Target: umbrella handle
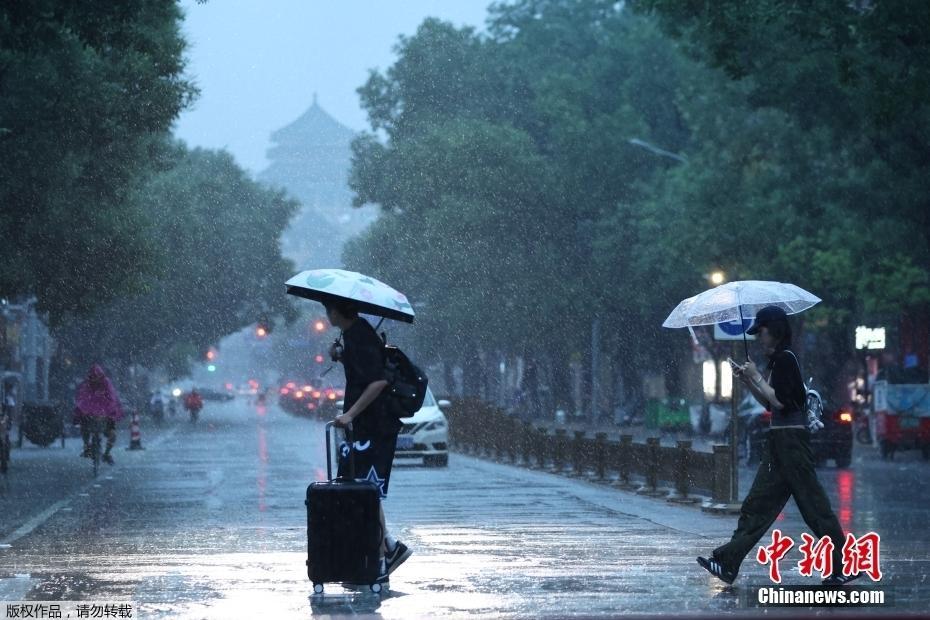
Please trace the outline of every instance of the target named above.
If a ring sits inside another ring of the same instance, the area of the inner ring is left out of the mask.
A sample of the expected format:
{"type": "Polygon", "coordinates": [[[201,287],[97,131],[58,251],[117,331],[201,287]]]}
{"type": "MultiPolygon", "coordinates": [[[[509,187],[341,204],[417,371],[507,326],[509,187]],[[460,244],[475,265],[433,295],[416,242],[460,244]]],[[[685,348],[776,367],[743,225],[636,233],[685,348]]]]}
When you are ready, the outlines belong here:
{"type": "Polygon", "coordinates": [[[743,329],[744,321],[742,310],[741,300],[739,297],[739,293],[737,290],[737,295],[738,307],[740,318],[740,324],[743,337],[744,349],[745,356],[747,361],[750,361],[748,346],[748,341],[746,331],[747,330],[743,329]]]}

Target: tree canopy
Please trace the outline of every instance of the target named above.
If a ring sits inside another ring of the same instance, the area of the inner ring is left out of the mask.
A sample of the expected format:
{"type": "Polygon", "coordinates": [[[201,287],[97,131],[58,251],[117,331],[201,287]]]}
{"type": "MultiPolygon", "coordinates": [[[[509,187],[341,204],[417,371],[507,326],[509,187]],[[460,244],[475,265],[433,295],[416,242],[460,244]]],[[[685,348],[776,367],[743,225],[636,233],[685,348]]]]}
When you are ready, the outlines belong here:
{"type": "Polygon", "coordinates": [[[806,331],[821,343],[823,373],[832,376],[851,350],[854,321],[892,320],[903,309],[923,307],[930,300],[926,195],[918,190],[926,159],[925,63],[908,74],[907,65],[922,57],[925,34],[912,10],[836,8],[823,2],[809,11],[792,2],[635,2],[634,9],[608,1],[525,0],[493,6],[485,34],[431,19],[397,45],[397,62],[383,73],[374,72],[359,91],[373,129],[355,142],[351,184],[358,204],[379,203],[385,214],[368,235],[346,248],[345,262],[382,278],[428,304],[420,339],[429,351],[461,354],[470,346],[508,353],[542,350],[566,360],[586,353],[591,319],[603,318],[609,351],[639,368],[666,368],[685,336],[658,327],[679,299],[708,288],[707,274],[719,268],[731,279],[790,280],[824,297],[823,307],[807,316],[806,331]],[[890,103],[883,85],[900,84],[908,94],[890,103]]]}
{"type": "Polygon", "coordinates": [[[4,297],[35,293],[55,322],[69,312],[82,312],[134,288],[158,250],[142,232],[152,216],[130,199],[149,169],[152,151],[180,111],[197,91],[183,73],[185,44],[179,30],[180,10],[173,0],[82,3],[41,1],[4,3],[0,11],[0,170],[0,290],[4,297]],[[122,265],[122,269],[99,269],[106,262],[122,265]]]}

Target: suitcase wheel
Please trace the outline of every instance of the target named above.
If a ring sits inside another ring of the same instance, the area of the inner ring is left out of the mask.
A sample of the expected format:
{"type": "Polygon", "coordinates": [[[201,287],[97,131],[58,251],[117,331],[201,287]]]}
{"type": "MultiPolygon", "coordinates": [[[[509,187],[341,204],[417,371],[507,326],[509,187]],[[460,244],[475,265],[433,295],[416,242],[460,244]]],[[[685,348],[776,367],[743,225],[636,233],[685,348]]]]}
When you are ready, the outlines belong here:
{"type": "Polygon", "coordinates": [[[321,583],[315,583],[314,582],[313,587],[314,594],[322,594],[324,590],[324,585],[321,583]]]}
{"type": "Polygon", "coordinates": [[[379,583],[375,583],[370,585],[370,588],[373,593],[380,593],[382,590],[382,585],[379,583]]]}

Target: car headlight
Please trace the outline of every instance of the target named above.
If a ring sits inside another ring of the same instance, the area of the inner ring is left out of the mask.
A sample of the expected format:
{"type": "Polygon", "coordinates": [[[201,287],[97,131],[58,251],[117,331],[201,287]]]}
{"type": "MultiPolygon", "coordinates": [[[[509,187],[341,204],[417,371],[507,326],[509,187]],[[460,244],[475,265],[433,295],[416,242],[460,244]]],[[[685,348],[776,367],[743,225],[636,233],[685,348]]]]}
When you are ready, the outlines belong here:
{"type": "Polygon", "coordinates": [[[444,420],[437,420],[428,424],[423,430],[428,431],[443,430],[447,428],[447,422],[444,420]]]}

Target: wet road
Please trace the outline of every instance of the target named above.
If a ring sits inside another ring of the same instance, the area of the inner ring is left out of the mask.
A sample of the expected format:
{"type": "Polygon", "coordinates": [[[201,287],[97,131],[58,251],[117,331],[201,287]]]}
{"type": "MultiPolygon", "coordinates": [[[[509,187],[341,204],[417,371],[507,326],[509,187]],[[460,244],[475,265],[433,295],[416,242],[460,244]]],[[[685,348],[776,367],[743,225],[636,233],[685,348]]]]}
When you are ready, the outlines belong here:
{"type": "MultiPolygon", "coordinates": [[[[322,424],[290,417],[274,408],[260,409],[241,402],[207,406],[197,426],[178,421],[160,430],[144,429],[144,452],[115,451],[118,464],[93,481],[88,461],[77,458],[79,439],[65,448],[14,450],[15,467],[0,499],[0,599],[134,601],[142,618],[283,618],[365,613],[391,618],[484,616],[523,617],[575,614],[669,613],[739,611],[749,586],[766,584],[766,568],[747,560],[736,587],[727,588],[698,569],[693,557],[728,538],[736,517],[720,517],[588,483],[454,455],[448,470],[396,467],[386,509],[394,534],[415,549],[415,555],[393,575],[390,596],[346,593],[331,585],[322,601],[311,602],[306,572],[305,485],[324,476],[322,424]]],[[[849,471],[820,470],[844,527],[860,535],[871,528],[882,535],[882,566],[898,612],[930,610],[930,537],[927,533],[930,466],[904,454],[897,463],[883,463],[865,452],[849,471]]],[[[777,525],[797,539],[805,529],[791,502],[777,525]]],[[[782,567],[786,583],[813,583],[788,569],[799,558],[794,549],[782,567]]],[[[747,469],[741,488],[748,489],[747,469]]]]}

